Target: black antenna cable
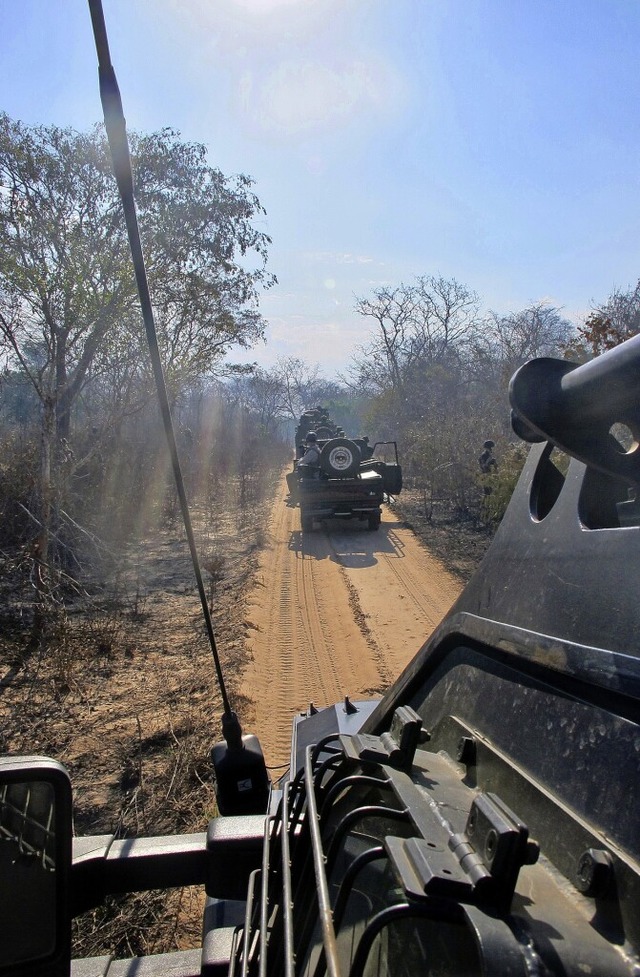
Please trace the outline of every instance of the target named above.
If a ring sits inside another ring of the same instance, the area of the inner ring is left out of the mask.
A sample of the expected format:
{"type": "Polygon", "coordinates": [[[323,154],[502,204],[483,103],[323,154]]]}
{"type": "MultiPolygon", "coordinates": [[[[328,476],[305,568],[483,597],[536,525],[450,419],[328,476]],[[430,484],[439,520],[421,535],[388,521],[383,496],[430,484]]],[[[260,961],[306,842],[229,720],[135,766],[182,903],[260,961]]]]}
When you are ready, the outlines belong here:
{"type": "Polygon", "coordinates": [[[224,707],[223,728],[226,739],[228,730],[234,740],[241,735],[238,720],[231,708],[226,689],[198,558],[176,441],[158,343],[135,206],[131,161],[121,97],[111,60],[101,0],[89,0],[89,5],[98,59],[100,92],[108,140],[116,179],[122,202],[131,250],[138,291],[164,427],[171,458],[176,486],[207,630],[224,707]]]}

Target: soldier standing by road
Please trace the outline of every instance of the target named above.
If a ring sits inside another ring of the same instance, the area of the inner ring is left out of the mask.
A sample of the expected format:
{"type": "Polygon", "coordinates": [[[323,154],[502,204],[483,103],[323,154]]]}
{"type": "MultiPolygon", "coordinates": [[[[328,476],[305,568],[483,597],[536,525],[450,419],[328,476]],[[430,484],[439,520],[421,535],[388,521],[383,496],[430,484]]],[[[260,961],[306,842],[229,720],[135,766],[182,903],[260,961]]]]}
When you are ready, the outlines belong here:
{"type": "Polygon", "coordinates": [[[483,444],[483,451],[479,457],[479,463],[482,474],[489,474],[497,468],[497,462],[492,452],[496,442],[487,439],[483,444]]]}

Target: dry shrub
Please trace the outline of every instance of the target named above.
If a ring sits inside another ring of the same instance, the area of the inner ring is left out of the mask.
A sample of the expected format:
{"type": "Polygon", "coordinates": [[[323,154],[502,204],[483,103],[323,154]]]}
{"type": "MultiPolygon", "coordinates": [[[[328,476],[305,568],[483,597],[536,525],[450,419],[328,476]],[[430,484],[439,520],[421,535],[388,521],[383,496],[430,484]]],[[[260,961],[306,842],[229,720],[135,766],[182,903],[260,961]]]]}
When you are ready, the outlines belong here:
{"type": "Polygon", "coordinates": [[[526,460],[526,452],[521,446],[513,446],[508,450],[503,452],[499,466],[493,471],[478,477],[482,493],[482,518],[487,525],[493,528],[497,528],[505,513],[514,491],[526,460]]]}
{"type": "MultiPolygon", "coordinates": [[[[208,709],[202,707],[186,711],[178,726],[163,729],[153,736],[144,737],[139,719],[137,723],[137,736],[131,737],[120,758],[120,808],[111,827],[116,837],[170,834],[196,830],[205,831],[208,820],[215,815],[209,756],[211,745],[211,716],[208,709]]],[[[195,947],[200,944],[204,895],[202,887],[187,887],[178,889],[109,897],[104,904],[73,921],[73,953],[77,958],[111,953],[118,957],[138,956],[195,947]]]]}
{"type": "Polygon", "coordinates": [[[201,559],[201,566],[208,578],[209,588],[209,606],[212,610],[213,599],[217,592],[218,585],[224,578],[226,570],[226,557],[216,548],[214,548],[203,555],[201,559]]]}

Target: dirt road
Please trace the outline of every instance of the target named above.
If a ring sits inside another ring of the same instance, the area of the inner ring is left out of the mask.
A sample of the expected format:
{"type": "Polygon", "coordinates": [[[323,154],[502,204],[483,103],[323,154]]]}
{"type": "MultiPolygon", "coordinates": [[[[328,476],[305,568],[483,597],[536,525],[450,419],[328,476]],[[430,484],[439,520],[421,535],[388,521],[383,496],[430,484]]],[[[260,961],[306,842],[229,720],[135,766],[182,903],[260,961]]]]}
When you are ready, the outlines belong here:
{"type": "Polygon", "coordinates": [[[250,650],[254,659],[244,675],[243,691],[255,704],[254,730],[258,733],[269,765],[286,764],[290,745],[291,715],[307,709],[311,701],[317,706],[333,704],[348,695],[352,698],[369,698],[379,695],[400,673],[458,596],[461,586],[398,519],[389,507],[385,505],[380,531],[370,533],[363,522],[333,522],[328,529],[301,535],[299,510],[287,505],[284,478],[270,517],[270,541],[262,557],[257,586],[249,599],[250,650]]]}

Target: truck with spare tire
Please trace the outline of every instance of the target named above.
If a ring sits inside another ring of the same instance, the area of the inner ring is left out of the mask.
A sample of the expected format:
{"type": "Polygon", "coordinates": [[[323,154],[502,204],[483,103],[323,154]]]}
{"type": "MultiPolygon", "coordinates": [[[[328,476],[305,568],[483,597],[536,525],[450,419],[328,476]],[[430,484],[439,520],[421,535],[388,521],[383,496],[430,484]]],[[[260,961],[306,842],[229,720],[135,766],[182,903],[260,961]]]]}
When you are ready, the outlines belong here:
{"type": "Polygon", "coordinates": [[[333,422],[326,409],[318,407],[303,413],[296,431],[296,456],[292,470],[287,476],[291,503],[300,507],[302,533],[312,532],[315,522],[329,518],[356,519],[366,522],[370,530],[378,530],[381,520],[381,507],[385,498],[398,495],[402,487],[402,472],[399,464],[396,442],[377,442],[371,446],[367,437],[348,438],[340,427],[333,422]]]}

